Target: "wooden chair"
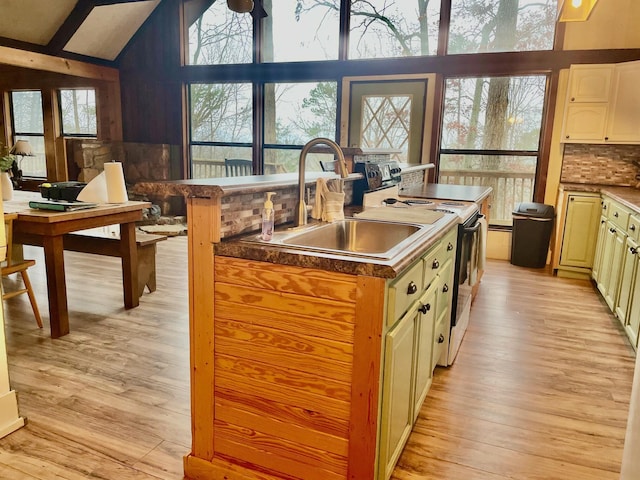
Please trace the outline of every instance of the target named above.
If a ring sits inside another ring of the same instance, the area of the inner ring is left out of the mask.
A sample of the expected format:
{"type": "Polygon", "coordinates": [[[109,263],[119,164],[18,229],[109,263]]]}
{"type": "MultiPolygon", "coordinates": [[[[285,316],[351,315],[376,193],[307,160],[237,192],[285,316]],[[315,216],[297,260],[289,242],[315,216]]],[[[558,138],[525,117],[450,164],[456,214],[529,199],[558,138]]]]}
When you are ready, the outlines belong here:
{"type": "Polygon", "coordinates": [[[25,287],[14,291],[6,292],[2,288],[2,299],[6,300],[27,292],[35,318],[39,328],[43,328],[42,320],[39,311],[31,283],[27,271],[28,268],[35,265],[35,260],[18,259],[14,258],[13,241],[13,222],[17,215],[5,213],[4,217],[7,243],[6,260],[2,263],[0,268],[2,276],[5,277],[16,273],[20,273],[24,286],[25,287]]]}
{"type": "Polygon", "coordinates": [[[229,159],[225,158],[225,174],[227,177],[248,176],[252,175],[253,171],[252,164],[252,160],[242,159],[229,159]]]}

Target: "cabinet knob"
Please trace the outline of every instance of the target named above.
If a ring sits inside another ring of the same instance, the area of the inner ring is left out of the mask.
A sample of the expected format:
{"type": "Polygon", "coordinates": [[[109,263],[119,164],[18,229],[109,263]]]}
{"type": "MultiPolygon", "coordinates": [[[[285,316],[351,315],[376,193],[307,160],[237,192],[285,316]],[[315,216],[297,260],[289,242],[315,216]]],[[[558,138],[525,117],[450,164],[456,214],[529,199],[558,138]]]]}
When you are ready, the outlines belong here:
{"type": "Polygon", "coordinates": [[[447,293],[449,290],[449,288],[447,284],[445,283],[443,286],[442,291],[443,293],[447,293]]]}
{"type": "Polygon", "coordinates": [[[417,309],[423,314],[427,314],[426,313],[431,310],[431,305],[429,304],[423,304],[422,306],[417,309]]]}
{"type": "Polygon", "coordinates": [[[416,293],[418,289],[417,285],[412,281],[411,281],[408,286],[407,289],[407,294],[411,295],[416,293]]]}
{"type": "Polygon", "coordinates": [[[435,259],[432,264],[432,269],[438,269],[440,265],[438,260],[436,259],[435,259]]]}
{"type": "Polygon", "coordinates": [[[601,220],[601,224],[604,224],[605,222],[605,220],[601,220]]]}
{"type": "Polygon", "coordinates": [[[570,101],[573,102],[575,101],[575,97],[571,97],[570,101]]]}
{"type": "Polygon", "coordinates": [[[605,203],[603,206],[603,210],[606,210],[607,209],[607,205],[605,203]]]}
{"type": "Polygon", "coordinates": [[[632,231],[635,231],[636,230],[636,226],[632,224],[630,227],[631,232],[632,231]]]}
{"type": "Polygon", "coordinates": [[[451,242],[449,242],[447,246],[447,251],[449,251],[453,250],[454,247],[453,246],[451,242]]]}
{"type": "Polygon", "coordinates": [[[565,138],[568,139],[571,137],[568,135],[567,134],[565,138]]]}
{"type": "Polygon", "coordinates": [[[611,228],[609,229],[610,233],[616,233],[616,232],[615,228],[611,228]]]}
{"type": "Polygon", "coordinates": [[[438,338],[438,342],[439,344],[444,343],[445,338],[444,338],[443,334],[440,334],[438,338]]]}
{"type": "Polygon", "coordinates": [[[607,141],[609,140],[609,137],[604,137],[604,140],[607,141]]]}
{"type": "Polygon", "coordinates": [[[637,249],[633,247],[630,247],[629,250],[630,254],[635,255],[637,254],[637,249]]]}
{"type": "Polygon", "coordinates": [[[614,215],[614,217],[618,218],[619,215],[618,212],[615,212],[614,215]]]}

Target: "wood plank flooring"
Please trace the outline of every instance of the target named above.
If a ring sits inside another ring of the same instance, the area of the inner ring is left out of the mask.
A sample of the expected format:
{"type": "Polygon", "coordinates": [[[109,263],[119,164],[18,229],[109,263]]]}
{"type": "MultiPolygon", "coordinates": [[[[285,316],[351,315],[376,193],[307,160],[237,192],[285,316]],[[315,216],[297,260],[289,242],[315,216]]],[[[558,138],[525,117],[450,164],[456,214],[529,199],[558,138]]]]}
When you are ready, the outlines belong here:
{"type": "Polygon", "coordinates": [[[609,312],[590,282],[550,277],[544,269],[529,269],[513,266],[507,262],[490,261],[472,310],[470,324],[454,365],[446,369],[438,368],[419,418],[392,478],[396,480],[458,480],[538,479],[553,480],[602,480],[619,478],[635,355],[617,321],[609,312]]]}
{"type": "MultiPolygon", "coordinates": [[[[618,480],[635,355],[618,324],[589,282],[554,278],[542,270],[514,267],[507,262],[491,261],[473,308],[470,326],[454,365],[447,369],[439,368],[419,419],[392,478],[396,480],[486,480],[507,479],[618,480]]],[[[26,247],[27,255],[39,261],[32,277],[46,328],[38,330],[25,295],[4,303],[11,383],[18,393],[20,413],[28,419],[27,426],[0,440],[0,479],[17,480],[89,479],[124,480],[182,480],[182,458],[190,446],[186,239],[180,236],[158,244],[158,290],[142,297],[139,308],[124,310],[118,259],[66,252],[71,334],[55,341],[49,338],[43,257],[39,248],[26,247]]]]}

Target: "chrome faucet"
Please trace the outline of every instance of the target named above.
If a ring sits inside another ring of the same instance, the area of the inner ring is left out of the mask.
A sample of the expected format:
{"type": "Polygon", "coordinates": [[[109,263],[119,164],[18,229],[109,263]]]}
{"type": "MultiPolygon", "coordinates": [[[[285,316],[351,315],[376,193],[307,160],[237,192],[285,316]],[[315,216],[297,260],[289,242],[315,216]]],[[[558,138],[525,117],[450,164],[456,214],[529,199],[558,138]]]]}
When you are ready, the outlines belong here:
{"type": "Polygon", "coordinates": [[[321,144],[326,144],[333,150],[338,159],[340,174],[341,178],[346,178],[348,175],[345,158],[340,146],[335,142],[327,138],[319,137],[308,141],[304,146],[300,154],[298,170],[299,174],[298,185],[298,200],[296,206],[296,213],[295,226],[307,225],[307,208],[304,201],[305,181],[306,157],[313,146],[321,144]]]}

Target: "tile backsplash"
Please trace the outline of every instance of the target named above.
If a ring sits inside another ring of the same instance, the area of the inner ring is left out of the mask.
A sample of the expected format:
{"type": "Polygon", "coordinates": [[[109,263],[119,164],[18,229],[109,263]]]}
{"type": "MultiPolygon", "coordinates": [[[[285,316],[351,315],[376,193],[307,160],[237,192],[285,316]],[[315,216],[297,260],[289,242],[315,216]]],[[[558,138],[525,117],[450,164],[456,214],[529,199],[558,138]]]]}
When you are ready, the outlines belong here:
{"type": "Polygon", "coordinates": [[[562,183],[582,183],[627,186],[633,186],[637,183],[636,175],[640,174],[640,168],[635,165],[634,161],[640,162],[640,145],[610,145],[588,144],[565,144],[564,151],[561,178],[562,183]]]}

